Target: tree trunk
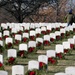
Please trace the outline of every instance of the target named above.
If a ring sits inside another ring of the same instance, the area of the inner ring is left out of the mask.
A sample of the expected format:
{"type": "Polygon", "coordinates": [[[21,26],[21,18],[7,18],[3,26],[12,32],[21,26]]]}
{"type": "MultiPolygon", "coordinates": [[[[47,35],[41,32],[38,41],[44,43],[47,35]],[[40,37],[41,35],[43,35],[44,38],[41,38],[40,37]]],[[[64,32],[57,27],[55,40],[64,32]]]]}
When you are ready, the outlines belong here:
{"type": "Polygon", "coordinates": [[[59,16],[60,12],[59,5],[59,1],[57,0],[57,4],[56,7],[57,5],[56,12],[56,22],[59,22],[59,16]]]}
{"type": "Polygon", "coordinates": [[[56,14],[56,22],[59,22],[59,13],[60,15],[59,10],[57,7],[56,14]]]}
{"type": "Polygon", "coordinates": [[[23,23],[23,21],[20,17],[18,20],[19,23],[23,23]]]}

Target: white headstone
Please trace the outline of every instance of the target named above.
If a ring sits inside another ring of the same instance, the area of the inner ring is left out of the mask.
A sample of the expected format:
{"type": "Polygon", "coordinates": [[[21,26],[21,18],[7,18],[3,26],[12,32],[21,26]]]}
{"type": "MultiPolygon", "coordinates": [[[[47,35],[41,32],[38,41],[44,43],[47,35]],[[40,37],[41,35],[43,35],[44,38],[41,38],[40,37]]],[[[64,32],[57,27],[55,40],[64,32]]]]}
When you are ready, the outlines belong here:
{"type": "Polygon", "coordinates": [[[51,30],[52,29],[50,24],[49,26],[48,24],[47,29],[47,30],[51,30]]]}
{"type": "Polygon", "coordinates": [[[25,30],[29,30],[29,25],[31,24],[26,24],[25,26],[25,30]]]}
{"type": "Polygon", "coordinates": [[[10,31],[7,30],[3,31],[3,36],[7,35],[8,36],[9,36],[9,32],[10,31]]]}
{"type": "Polygon", "coordinates": [[[46,31],[46,27],[42,26],[44,27],[41,27],[41,31],[46,31]]]}
{"type": "Polygon", "coordinates": [[[23,37],[29,38],[29,33],[23,33],[22,37],[25,38],[23,37]]]}
{"type": "Polygon", "coordinates": [[[5,43],[8,44],[9,43],[13,43],[13,38],[8,37],[8,38],[5,39],[5,43]]]}
{"type": "Polygon", "coordinates": [[[35,29],[35,27],[34,23],[31,23],[30,28],[31,29],[35,29]]]}
{"type": "Polygon", "coordinates": [[[3,55],[0,54],[0,62],[3,63],[3,55]]]}
{"type": "Polygon", "coordinates": [[[30,36],[35,36],[35,31],[33,30],[30,31],[30,36]]]}
{"type": "Polygon", "coordinates": [[[38,61],[41,62],[46,63],[44,64],[48,64],[48,57],[45,55],[39,55],[38,57],[38,61]]]}
{"type": "Polygon", "coordinates": [[[32,60],[28,62],[28,70],[39,69],[39,62],[34,60],[32,60]]]}
{"type": "Polygon", "coordinates": [[[8,57],[17,57],[17,51],[14,49],[9,49],[8,52],[8,57]]]}
{"type": "Polygon", "coordinates": [[[8,72],[6,71],[1,70],[0,73],[0,75],[8,75],[8,72]]]}
{"type": "Polygon", "coordinates": [[[4,41],[0,40],[0,45],[3,46],[3,42],[4,41]]]}
{"type": "Polygon", "coordinates": [[[16,66],[12,66],[12,75],[24,75],[24,66],[20,65],[14,65],[16,66]]]}
{"type": "Polygon", "coordinates": [[[21,35],[20,34],[16,34],[15,37],[15,39],[21,41],[21,35]]]}
{"type": "Polygon", "coordinates": [[[73,23],[72,27],[75,28],[75,24],[73,23]]]}
{"type": "Polygon", "coordinates": [[[37,35],[37,33],[41,34],[41,29],[40,28],[36,28],[35,32],[37,35]]]}
{"type": "Polygon", "coordinates": [[[56,37],[55,33],[50,33],[50,38],[52,38],[56,39],[56,37]]]}
{"type": "Polygon", "coordinates": [[[0,37],[2,37],[2,33],[0,31],[0,37]]]}
{"type": "Polygon", "coordinates": [[[20,30],[23,31],[23,27],[20,27],[20,30]]]}
{"type": "Polygon", "coordinates": [[[12,28],[11,33],[17,33],[17,29],[16,28],[12,28]]]}
{"type": "Polygon", "coordinates": [[[44,40],[46,40],[50,41],[50,36],[48,35],[44,35],[44,40]]]}
{"type": "Polygon", "coordinates": [[[66,49],[70,49],[70,43],[66,41],[61,44],[63,44],[63,48],[66,49]]]}
{"type": "Polygon", "coordinates": [[[59,44],[57,44],[55,48],[56,52],[57,53],[61,53],[59,52],[64,53],[64,50],[63,45],[59,44]]]}
{"type": "Polygon", "coordinates": [[[36,42],[34,41],[29,41],[28,43],[28,47],[36,47],[36,42]]]}
{"type": "Polygon", "coordinates": [[[55,35],[57,36],[58,34],[60,36],[61,35],[60,31],[55,31],[55,35]]]}
{"type": "Polygon", "coordinates": [[[60,72],[58,73],[53,74],[55,75],[68,75],[66,73],[60,72]]]}
{"type": "Polygon", "coordinates": [[[68,26],[69,28],[69,30],[73,31],[73,26],[68,26]]]}
{"type": "Polygon", "coordinates": [[[73,37],[74,41],[75,39],[75,34],[73,37]]]}
{"type": "Polygon", "coordinates": [[[4,23],[2,23],[1,26],[3,29],[7,29],[7,25],[4,23]]]}
{"type": "Polygon", "coordinates": [[[56,53],[55,50],[47,50],[46,54],[48,58],[49,57],[56,57],[56,53]]]}
{"type": "Polygon", "coordinates": [[[60,29],[60,33],[65,33],[65,29],[61,28],[63,29],[60,29]]]}
{"type": "Polygon", "coordinates": [[[73,66],[69,66],[71,67],[66,67],[65,69],[65,73],[68,75],[75,75],[75,67],[73,66]]]}
{"type": "Polygon", "coordinates": [[[75,42],[73,38],[69,38],[68,41],[70,44],[75,44],[75,42]]]}
{"type": "Polygon", "coordinates": [[[60,26],[60,24],[56,23],[55,24],[55,28],[59,28],[60,26]]]}
{"type": "Polygon", "coordinates": [[[65,27],[65,29],[64,27],[65,31],[69,31],[69,27],[65,27]]]}
{"type": "Polygon", "coordinates": [[[19,50],[23,50],[27,51],[27,44],[19,44],[19,50]]]}
{"type": "Polygon", "coordinates": [[[40,42],[43,43],[43,39],[41,38],[36,38],[36,43],[40,42]]]}
{"type": "Polygon", "coordinates": [[[52,23],[51,28],[54,28],[55,30],[55,24],[53,24],[52,23]]]}

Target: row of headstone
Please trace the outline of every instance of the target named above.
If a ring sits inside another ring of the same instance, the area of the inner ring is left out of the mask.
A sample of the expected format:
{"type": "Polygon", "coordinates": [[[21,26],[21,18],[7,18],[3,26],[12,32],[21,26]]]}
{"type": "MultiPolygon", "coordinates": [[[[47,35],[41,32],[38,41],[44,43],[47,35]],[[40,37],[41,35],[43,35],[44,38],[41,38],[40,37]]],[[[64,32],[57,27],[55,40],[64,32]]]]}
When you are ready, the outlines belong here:
{"type": "MultiPolygon", "coordinates": [[[[37,28],[35,27],[34,29],[35,29],[35,31],[31,31],[29,33],[31,37],[33,35],[35,36],[35,34],[38,34],[38,33],[41,34],[41,32],[43,32],[43,31],[45,32],[46,30],[49,30],[50,31],[52,30],[52,28],[60,28],[60,23],[57,24],[53,24],[51,25],[51,24],[48,24],[48,25],[46,24],[46,25],[43,25],[41,24],[42,27],[41,28],[37,28]],[[45,27],[45,26],[47,26],[45,27]]],[[[16,27],[15,27],[11,29],[11,33],[17,33],[17,31],[19,31],[20,28],[20,31],[23,31],[23,29],[21,29],[22,27],[16,24],[16,27]],[[18,28],[19,27],[19,29],[18,28]]],[[[8,30],[5,30],[3,31],[3,36],[7,35],[7,36],[10,36],[10,32],[8,30]]],[[[5,27],[5,26],[8,26],[7,24],[1,24],[1,27],[5,27]],[[3,26],[3,25],[5,25],[3,26]]],[[[13,24],[11,23],[11,25],[8,25],[11,26],[13,24]]],[[[61,25],[64,27],[64,24],[61,25]]],[[[28,26],[27,24],[26,26],[28,26]]],[[[2,36],[2,34],[0,36],[2,36]]],[[[73,27],[74,28],[74,26],[73,27]]],[[[32,25],[32,24],[31,25],[32,25]]],[[[34,24],[33,24],[34,25],[34,24]]],[[[36,26],[36,25],[35,25],[36,26]]],[[[28,29],[29,30],[29,29],[28,29]]]]}
{"type": "MultiPolygon", "coordinates": [[[[14,39],[20,40],[21,42],[22,38],[28,38],[28,39],[31,38],[31,36],[37,37],[36,38],[40,36],[42,32],[42,34],[47,35],[47,34],[45,34],[46,30],[44,30],[44,27],[43,30],[41,31],[41,29],[38,28],[37,30],[37,32],[35,30],[30,30],[30,32],[29,33],[26,33],[26,32],[22,32],[22,35],[21,34],[14,33],[15,36],[14,36],[14,39]]],[[[0,32],[0,39],[7,38],[7,37],[13,37],[10,35],[10,31],[9,30],[4,30],[3,33],[2,32],[0,32]],[[3,34],[3,35],[2,35],[3,34]]],[[[57,35],[61,35],[61,33],[65,33],[66,31],[65,29],[62,29],[60,31],[57,31],[54,33],[54,35],[56,37],[57,35]]],[[[52,33],[49,33],[48,35],[49,35],[50,37],[54,37],[52,36],[52,33]]],[[[73,28],[72,29],[73,29],[73,28]]],[[[12,34],[13,34],[13,33],[12,34]]]]}
{"type": "MultiPolygon", "coordinates": [[[[20,27],[24,27],[24,29],[34,29],[42,26],[51,26],[52,24],[52,28],[57,28],[61,26],[63,26],[61,27],[68,25],[65,23],[2,23],[1,26],[3,29],[7,29],[9,25],[9,28],[13,28],[20,29],[20,27]]],[[[48,28],[50,27],[46,27],[48,28]]]]}
{"type": "MultiPolygon", "coordinates": [[[[26,32],[24,32],[20,35],[23,35],[20,37],[25,37],[25,33],[26,35],[26,37],[32,36],[36,36],[38,34],[42,34],[40,33],[47,35],[45,34],[47,31],[46,27],[42,26],[44,27],[38,28],[34,29],[36,30],[30,30],[28,33],[30,34],[26,34],[26,32]]],[[[8,30],[3,30],[3,36],[1,32],[0,34],[0,37],[5,36],[10,36],[10,34],[14,34],[12,33],[17,34],[17,31],[15,31],[16,29],[15,30],[13,29],[12,28],[11,32],[8,30]]],[[[64,32],[68,31],[72,30],[73,32],[73,30],[75,27],[74,28],[75,25],[67,27],[63,28],[65,29],[61,28],[59,34],[63,33],[61,32],[66,33],[64,32]]],[[[49,28],[51,27],[49,27],[48,31],[53,31],[49,28]]],[[[57,35],[57,32],[54,34],[57,35]]],[[[52,32],[47,33],[50,34],[52,32]]],[[[56,29],[56,31],[57,31],[57,30],[56,29]]]]}
{"type": "MultiPolygon", "coordinates": [[[[71,47],[73,45],[75,44],[75,36],[73,38],[69,38],[68,41],[63,42],[62,45],[61,44],[56,45],[56,49],[55,49],[57,53],[62,52],[63,53],[64,52],[64,49],[70,49],[70,46],[71,48],[73,47],[71,47]],[[60,51],[60,49],[62,50],[60,51]],[[73,38],[74,38],[74,39],[73,38]]],[[[35,41],[30,41],[27,47],[27,44],[19,44],[19,50],[25,50],[25,51],[28,51],[28,47],[36,47],[36,42],[35,41]],[[32,44],[32,43],[34,43],[32,44]]],[[[11,49],[9,49],[11,51],[11,54],[12,54],[12,51],[14,51],[14,49],[11,50],[11,49]]],[[[3,43],[1,42],[1,45],[3,45],[3,43]]],[[[9,51],[8,52],[9,52],[9,51]]]]}
{"type": "MultiPolygon", "coordinates": [[[[37,43],[37,42],[41,42],[42,43],[43,41],[48,41],[49,43],[52,42],[52,40],[55,40],[55,39],[60,39],[61,36],[62,36],[62,34],[65,34],[66,33],[66,30],[68,31],[70,31],[70,30],[73,31],[73,27],[71,26],[61,29],[60,31],[55,31],[55,33],[50,33],[50,35],[44,35],[43,38],[41,37],[36,38],[36,41],[34,40],[37,43]],[[67,30],[69,28],[69,30],[67,30]],[[72,30],[71,29],[72,28],[72,30]],[[66,29],[66,30],[65,29],[66,29]]],[[[5,39],[5,44],[7,44],[10,43],[13,44],[14,40],[15,39],[16,41],[21,41],[22,40],[22,36],[20,34],[16,34],[14,39],[10,37],[9,37],[5,39]]],[[[23,37],[29,38],[28,34],[29,35],[28,33],[24,33],[23,37]]],[[[0,43],[1,45],[3,45],[3,43],[2,40],[0,40],[1,42],[0,43]]],[[[19,42],[17,42],[18,44],[19,42]]],[[[26,39],[23,39],[26,40],[26,39]]],[[[33,40],[30,40],[33,41],[33,40]]],[[[2,36],[1,37],[2,38],[2,36]]],[[[33,31],[32,31],[33,32],[33,31]]],[[[8,36],[8,35],[7,35],[8,36]]]]}
{"type": "MultiPolygon", "coordinates": [[[[12,66],[12,75],[24,75],[24,66],[20,65],[14,65],[16,66],[12,66]]],[[[69,67],[67,67],[65,68],[65,72],[60,72],[53,74],[56,75],[75,75],[75,67],[71,66],[69,67]]],[[[0,71],[0,75],[8,75],[8,72],[6,71],[0,71]]],[[[37,62],[37,64],[38,64],[38,63],[37,62]]],[[[38,69],[38,68],[37,67],[37,69],[38,69]]]]}
{"type": "MultiPolygon", "coordinates": [[[[56,55],[56,53],[64,53],[64,49],[72,49],[70,47],[70,43],[68,42],[63,42],[62,46],[61,44],[57,44],[55,50],[48,50],[47,52],[47,56],[50,57],[50,56],[55,57],[56,55]]],[[[8,54],[8,57],[17,57],[17,50],[15,49],[8,49],[7,54],[8,52],[7,56],[8,54]]],[[[20,44],[19,49],[20,51],[24,50],[27,51],[27,45],[25,44],[20,44]]],[[[2,62],[3,62],[3,58],[2,60],[1,58],[2,62]]],[[[2,58],[2,54],[1,57],[2,58]]]]}
{"type": "MultiPolygon", "coordinates": [[[[43,31],[46,32],[46,31],[51,31],[54,28],[56,30],[57,28],[60,28],[60,24],[54,24],[54,25],[52,25],[50,24],[50,25],[43,25],[41,24],[41,26],[37,28],[37,27],[34,27],[32,26],[32,28],[30,29],[28,25],[25,25],[25,26],[20,26],[17,23],[16,26],[13,27],[12,28],[10,27],[11,32],[8,31],[5,31],[3,32],[3,36],[8,35],[13,33],[18,33],[19,31],[25,31],[26,30],[27,31],[28,30],[28,31],[32,29],[34,29],[36,31],[32,33],[32,32],[29,32],[30,34],[33,34],[34,33],[34,34],[37,34],[38,33],[40,34],[41,32],[43,32],[43,31]],[[42,26],[42,27],[41,26],[42,26]],[[41,28],[40,28],[41,27],[41,28]]],[[[8,28],[7,27],[8,25],[7,24],[1,24],[1,26],[3,28],[3,30],[7,30],[8,28]],[[5,27],[5,29],[4,28],[5,27]],[[4,26],[3,26],[4,25],[4,26]]],[[[33,24],[34,26],[37,26],[33,24]]],[[[13,25],[11,24],[10,26],[13,25]]],[[[64,26],[62,25],[63,28],[64,26]]],[[[30,26],[31,27],[31,26],[30,26]]]]}

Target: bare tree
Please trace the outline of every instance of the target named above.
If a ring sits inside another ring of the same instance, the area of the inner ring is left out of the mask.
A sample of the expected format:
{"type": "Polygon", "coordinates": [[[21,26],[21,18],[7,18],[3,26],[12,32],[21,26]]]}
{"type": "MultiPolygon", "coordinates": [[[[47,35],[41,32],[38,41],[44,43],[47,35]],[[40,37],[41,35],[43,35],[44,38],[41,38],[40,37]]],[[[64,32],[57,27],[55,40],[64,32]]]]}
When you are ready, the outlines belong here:
{"type": "MultiPolygon", "coordinates": [[[[66,10],[65,12],[66,8],[66,4],[67,4],[69,0],[3,0],[5,1],[2,0],[3,3],[0,5],[4,7],[2,7],[3,10],[3,8],[8,11],[8,13],[11,13],[8,15],[7,13],[7,16],[11,15],[12,13],[12,17],[11,18],[15,20],[13,21],[24,22],[22,21],[29,22],[64,22],[64,19],[63,21],[65,14],[66,16],[66,10]]],[[[12,22],[12,20],[10,20],[10,18],[5,17],[8,19],[9,19],[10,22],[12,22]]]]}
{"type": "Polygon", "coordinates": [[[0,7],[1,7],[7,4],[7,0],[0,0],[0,7]]]}
{"type": "Polygon", "coordinates": [[[43,3],[47,2],[47,0],[1,0],[0,5],[1,7],[2,5],[2,9],[3,8],[6,10],[15,17],[18,22],[22,23],[24,19],[34,13],[36,13],[36,12],[43,3]],[[2,3],[3,4],[1,4],[1,3],[2,3]]]}
{"type": "Polygon", "coordinates": [[[40,7],[39,11],[40,12],[36,14],[31,16],[32,20],[36,22],[64,22],[64,18],[66,14],[66,5],[68,2],[68,0],[48,0],[48,3],[46,3],[40,7]]]}
{"type": "Polygon", "coordinates": [[[53,0],[51,4],[50,2],[50,6],[54,9],[55,9],[56,13],[56,22],[59,22],[60,20],[59,21],[61,10],[64,11],[65,10],[66,6],[66,5],[68,1],[69,0],[53,0]],[[63,7],[64,9],[64,10],[62,9],[63,7]],[[65,7],[65,8],[64,8],[64,7],[65,7]]]}

